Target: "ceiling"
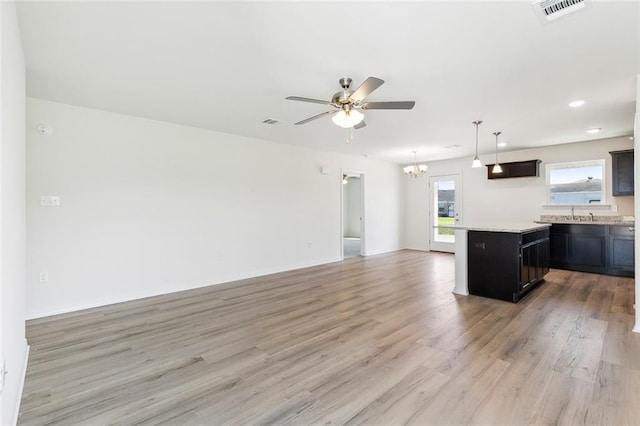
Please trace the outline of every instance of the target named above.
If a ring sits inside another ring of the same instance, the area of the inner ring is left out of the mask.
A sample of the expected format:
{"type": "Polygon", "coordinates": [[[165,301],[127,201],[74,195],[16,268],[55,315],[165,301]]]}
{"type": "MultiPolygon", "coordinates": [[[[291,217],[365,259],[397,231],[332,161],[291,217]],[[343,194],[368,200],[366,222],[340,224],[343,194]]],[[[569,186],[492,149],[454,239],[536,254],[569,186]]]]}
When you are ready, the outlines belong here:
{"type": "Polygon", "coordinates": [[[474,119],[485,121],[479,128],[481,158],[490,161],[495,148],[494,131],[501,131],[506,150],[632,135],[635,106],[635,80],[640,68],[640,15],[637,2],[592,1],[583,10],[543,25],[528,1],[500,2],[267,2],[90,2],[22,1],[17,4],[26,60],[28,96],[262,139],[377,158],[396,163],[412,162],[414,149],[420,161],[473,156],[475,147],[474,119]],[[364,111],[367,127],[356,131],[353,142],[346,144],[347,131],[334,125],[328,116],[298,127],[292,124],[328,109],[322,105],[284,100],[290,95],[329,100],[339,89],[338,78],[350,76],[355,87],[371,75],[386,81],[367,101],[416,100],[413,111],[364,111]],[[568,102],[582,98],[588,101],[582,108],[568,108],[568,102]],[[603,128],[597,136],[585,133],[591,127],[603,128]],[[274,125],[262,124],[267,117],[281,121],[274,125]]]}

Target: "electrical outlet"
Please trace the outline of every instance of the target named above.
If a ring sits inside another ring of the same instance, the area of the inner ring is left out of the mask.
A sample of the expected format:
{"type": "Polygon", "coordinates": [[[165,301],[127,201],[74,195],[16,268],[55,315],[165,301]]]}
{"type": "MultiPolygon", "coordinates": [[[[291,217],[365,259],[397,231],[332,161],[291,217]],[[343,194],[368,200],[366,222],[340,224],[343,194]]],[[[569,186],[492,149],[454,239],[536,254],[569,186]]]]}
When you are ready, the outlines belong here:
{"type": "Polygon", "coordinates": [[[40,205],[46,207],[56,207],[60,206],[60,197],[58,196],[41,196],[40,199],[40,205]]]}
{"type": "Polygon", "coordinates": [[[49,275],[48,271],[41,271],[40,274],[39,278],[40,282],[48,282],[49,280],[49,275]]]}

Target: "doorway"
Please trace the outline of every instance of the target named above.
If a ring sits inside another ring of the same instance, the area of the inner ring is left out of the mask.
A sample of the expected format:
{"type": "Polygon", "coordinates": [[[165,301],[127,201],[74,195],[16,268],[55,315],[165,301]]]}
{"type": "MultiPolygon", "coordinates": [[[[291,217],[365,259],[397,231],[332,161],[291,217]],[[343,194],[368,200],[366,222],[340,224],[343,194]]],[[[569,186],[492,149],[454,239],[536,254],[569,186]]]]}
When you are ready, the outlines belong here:
{"type": "Polygon", "coordinates": [[[460,222],[462,218],[461,213],[461,195],[460,175],[435,176],[431,176],[429,181],[430,195],[429,229],[430,235],[430,250],[454,253],[455,237],[453,229],[439,228],[439,226],[446,225],[453,225],[460,222]]]}
{"type": "Polygon", "coordinates": [[[341,220],[342,226],[341,234],[342,248],[342,259],[364,255],[364,175],[358,172],[342,171],[341,189],[342,197],[342,216],[341,220]]]}

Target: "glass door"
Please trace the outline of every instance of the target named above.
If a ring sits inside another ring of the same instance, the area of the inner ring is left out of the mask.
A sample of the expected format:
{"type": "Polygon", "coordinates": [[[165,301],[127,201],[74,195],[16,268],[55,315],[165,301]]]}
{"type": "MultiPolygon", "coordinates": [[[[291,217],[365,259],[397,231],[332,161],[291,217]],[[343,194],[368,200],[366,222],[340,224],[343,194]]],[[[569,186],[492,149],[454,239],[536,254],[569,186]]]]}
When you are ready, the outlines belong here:
{"type": "Polygon", "coordinates": [[[461,188],[459,175],[448,175],[446,176],[432,176],[429,181],[430,195],[430,250],[448,252],[454,253],[455,234],[453,230],[441,227],[441,226],[452,225],[461,221],[461,188]]]}

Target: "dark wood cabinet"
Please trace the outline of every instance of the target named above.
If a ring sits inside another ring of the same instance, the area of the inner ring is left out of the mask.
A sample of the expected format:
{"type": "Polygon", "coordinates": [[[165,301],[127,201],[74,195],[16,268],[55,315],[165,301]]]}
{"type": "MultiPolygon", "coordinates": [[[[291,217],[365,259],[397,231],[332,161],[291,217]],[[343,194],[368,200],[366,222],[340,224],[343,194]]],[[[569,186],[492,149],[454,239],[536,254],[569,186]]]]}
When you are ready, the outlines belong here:
{"type": "Polygon", "coordinates": [[[543,280],[545,275],[549,270],[549,229],[545,229],[524,233],[495,232],[483,231],[471,231],[467,232],[468,289],[470,294],[513,302],[517,302],[537,284],[543,280]]]}
{"type": "Polygon", "coordinates": [[[615,151],[610,152],[612,159],[612,192],[613,196],[623,196],[634,195],[634,182],[635,178],[634,173],[634,149],[629,150],[615,151]]]}
{"type": "Polygon", "coordinates": [[[553,224],[550,231],[550,266],[553,268],[613,275],[634,276],[634,228],[628,226],[608,225],[570,224],[553,224]]]}
{"type": "Polygon", "coordinates": [[[578,225],[574,225],[573,232],[569,233],[568,263],[592,268],[604,268],[606,265],[606,227],[603,225],[578,225]]]}
{"type": "Polygon", "coordinates": [[[634,241],[635,227],[620,226],[610,227],[609,240],[609,268],[613,271],[615,275],[626,275],[630,273],[633,277],[635,266],[635,256],[634,241]]]}
{"type": "Polygon", "coordinates": [[[539,165],[542,161],[537,159],[536,160],[532,160],[516,162],[500,163],[503,173],[493,173],[492,171],[494,164],[487,164],[487,179],[498,179],[524,177],[539,177],[539,165]]]}
{"type": "Polygon", "coordinates": [[[522,250],[521,274],[520,285],[522,290],[542,280],[544,276],[549,270],[549,251],[550,249],[548,236],[540,241],[536,241],[530,244],[523,245],[522,250]]]}
{"type": "Polygon", "coordinates": [[[554,227],[557,225],[553,225],[551,229],[550,236],[550,266],[554,268],[561,268],[568,260],[569,237],[568,233],[554,232],[554,227]]]}

